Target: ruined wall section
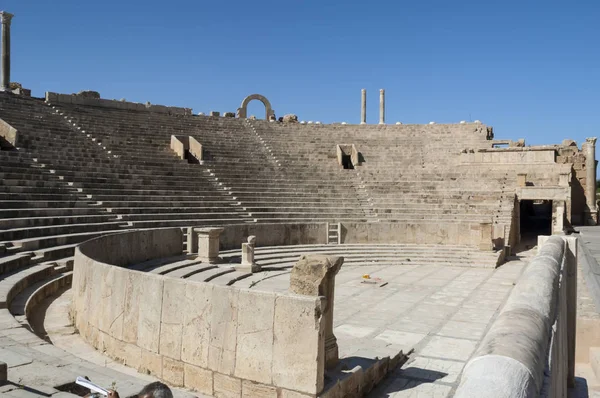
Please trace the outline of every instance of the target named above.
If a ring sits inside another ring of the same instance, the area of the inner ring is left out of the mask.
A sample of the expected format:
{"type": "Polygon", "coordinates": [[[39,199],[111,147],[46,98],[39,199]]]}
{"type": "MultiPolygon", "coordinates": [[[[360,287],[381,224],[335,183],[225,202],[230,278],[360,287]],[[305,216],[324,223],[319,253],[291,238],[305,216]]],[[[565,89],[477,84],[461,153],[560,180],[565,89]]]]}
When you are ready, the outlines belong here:
{"type": "MultiPolygon", "coordinates": [[[[577,144],[571,140],[565,140],[561,146],[557,150],[556,164],[572,164],[571,193],[571,207],[570,211],[572,224],[577,225],[582,225],[585,219],[584,212],[586,205],[585,189],[587,184],[586,175],[586,159],[583,150],[578,149],[577,144]]],[[[595,181],[591,183],[595,184],[595,181]]]]}

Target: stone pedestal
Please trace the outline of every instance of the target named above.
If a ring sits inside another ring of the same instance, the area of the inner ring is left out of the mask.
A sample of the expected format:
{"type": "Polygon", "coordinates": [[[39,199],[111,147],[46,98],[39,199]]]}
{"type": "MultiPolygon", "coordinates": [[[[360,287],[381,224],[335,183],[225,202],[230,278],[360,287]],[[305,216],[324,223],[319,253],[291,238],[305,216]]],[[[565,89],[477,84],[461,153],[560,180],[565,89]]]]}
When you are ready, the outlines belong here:
{"type": "Polygon", "coordinates": [[[524,187],[526,186],[526,182],[527,174],[525,173],[518,173],[517,176],[517,186],[520,187],[524,187]]]}
{"type": "Polygon", "coordinates": [[[366,89],[362,89],[361,92],[361,119],[360,124],[366,124],[366,89]]]}
{"type": "Polygon", "coordinates": [[[253,272],[251,273],[260,272],[261,268],[254,260],[254,253],[256,238],[255,236],[249,236],[246,243],[242,243],[242,255],[241,264],[236,266],[236,270],[244,272],[253,272]]]}
{"type": "Polygon", "coordinates": [[[339,357],[337,341],[333,331],[334,292],[335,284],[335,276],[339,271],[344,261],[343,257],[328,256],[320,255],[303,255],[297,263],[293,267],[290,280],[290,292],[292,293],[313,296],[324,296],[326,299],[326,306],[323,313],[325,328],[325,368],[329,369],[335,367],[339,361],[339,357]]]}
{"type": "Polygon", "coordinates": [[[384,89],[380,89],[380,104],[379,111],[380,113],[379,124],[385,124],[385,91],[384,89]]]}
{"type": "Polygon", "coordinates": [[[1,65],[0,87],[0,91],[10,91],[10,32],[11,20],[14,15],[6,12],[0,12],[0,22],[2,25],[2,42],[1,65]]]}
{"type": "Polygon", "coordinates": [[[193,230],[197,233],[198,251],[198,255],[197,259],[203,262],[212,264],[219,263],[221,259],[218,255],[219,253],[219,238],[224,229],[225,228],[196,228],[193,230]]]}

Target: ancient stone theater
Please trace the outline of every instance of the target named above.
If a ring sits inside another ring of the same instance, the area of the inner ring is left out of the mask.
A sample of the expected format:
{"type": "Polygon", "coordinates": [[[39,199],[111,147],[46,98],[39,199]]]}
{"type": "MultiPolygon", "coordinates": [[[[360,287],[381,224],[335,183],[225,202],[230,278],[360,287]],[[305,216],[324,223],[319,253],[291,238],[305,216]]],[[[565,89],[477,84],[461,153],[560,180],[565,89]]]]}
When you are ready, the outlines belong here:
{"type": "Polygon", "coordinates": [[[385,123],[385,91],[379,91],[380,119],[375,123],[366,123],[367,92],[357,93],[357,123],[326,124],[277,113],[267,98],[256,93],[234,101],[227,112],[193,113],[192,109],[103,98],[96,90],[69,94],[49,92],[37,99],[22,84],[10,82],[10,14],[3,11],[0,108],[0,392],[12,397],[80,397],[91,391],[75,382],[78,375],[125,398],[157,379],[168,385],[176,397],[479,397],[565,397],[583,382],[590,397],[600,381],[600,272],[595,255],[600,254],[596,192],[595,138],[540,146],[495,137],[493,128],[479,121],[417,124],[385,123]],[[264,120],[247,114],[250,100],[265,104],[264,120]]]}

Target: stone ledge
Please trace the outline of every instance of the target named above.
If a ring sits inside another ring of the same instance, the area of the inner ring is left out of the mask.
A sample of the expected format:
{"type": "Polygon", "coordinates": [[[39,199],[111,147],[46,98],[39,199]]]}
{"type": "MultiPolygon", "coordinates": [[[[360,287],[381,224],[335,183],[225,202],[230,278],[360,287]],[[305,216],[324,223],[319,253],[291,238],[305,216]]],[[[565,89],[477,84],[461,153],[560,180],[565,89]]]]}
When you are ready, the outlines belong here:
{"type": "Polygon", "coordinates": [[[172,107],[161,105],[154,105],[115,100],[99,99],[82,96],[75,94],[63,94],[50,92],[46,92],[45,97],[46,102],[54,104],[68,104],[100,107],[127,110],[144,111],[167,114],[182,115],[192,115],[192,108],[172,107]]]}

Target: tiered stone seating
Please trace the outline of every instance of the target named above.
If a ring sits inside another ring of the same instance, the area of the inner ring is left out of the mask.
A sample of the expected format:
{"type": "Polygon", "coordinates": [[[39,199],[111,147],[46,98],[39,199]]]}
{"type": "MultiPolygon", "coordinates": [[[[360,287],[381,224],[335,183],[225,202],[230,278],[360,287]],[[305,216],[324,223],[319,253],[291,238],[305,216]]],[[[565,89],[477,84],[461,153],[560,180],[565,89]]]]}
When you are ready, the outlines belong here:
{"type": "Polygon", "coordinates": [[[190,165],[181,162],[160,145],[154,145],[152,140],[136,149],[117,154],[107,149],[97,137],[74,127],[68,120],[40,100],[0,94],[0,117],[19,131],[18,150],[0,150],[0,270],[4,272],[14,271],[34,264],[54,262],[69,264],[75,247],[78,243],[103,234],[134,228],[199,225],[216,225],[231,222],[242,222],[249,217],[224,190],[220,189],[190,165]]]}
{"type": "Polygon", "coordinates": [[[509,223],[513,204],[505,190],[508,171],[478,170],[468,166],[460,165],[459,156],[463,149],[483,148],[491,146],[484,133],[485,129],[479,124],[443,125],[370,125],[362,126],[340,125],[297,125],[251,121],[253,126],[264,141],[285,167],[315,167],[319,169],[335,169],[359,182],[358,188],[364,192],[371,209],[370,215],[375,219],[389,221],[428,222],[447,222],[460,221],[509,223]],[[365,160],[361,165],[349,170],[342,170],[336,161],[336,144],[355,144],[365,160]]]}

